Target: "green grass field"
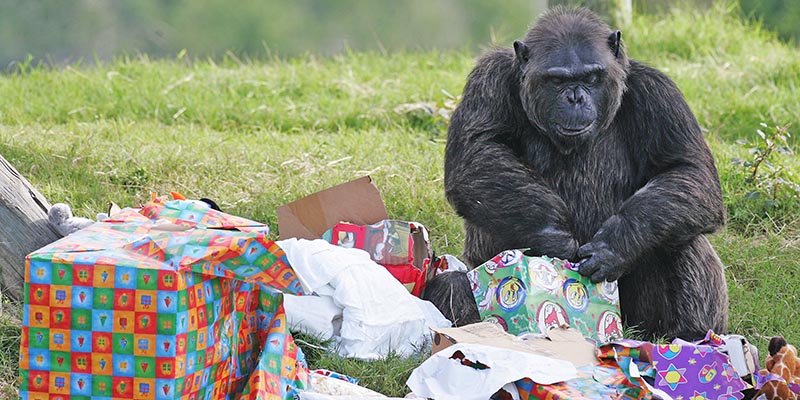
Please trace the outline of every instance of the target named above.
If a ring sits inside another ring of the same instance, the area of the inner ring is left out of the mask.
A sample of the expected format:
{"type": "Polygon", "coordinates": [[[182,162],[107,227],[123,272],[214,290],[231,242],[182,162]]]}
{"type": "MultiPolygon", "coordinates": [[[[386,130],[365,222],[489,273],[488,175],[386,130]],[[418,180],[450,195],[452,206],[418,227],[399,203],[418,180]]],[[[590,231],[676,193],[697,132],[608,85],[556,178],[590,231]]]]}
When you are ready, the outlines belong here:
{"type": "MultiPolygon", "coordinates": [[[[110,201],[127,207],[147,200],[151,191],[217,199],[225,211],[277,226],[276,207],[324,188],[368,174],[377,182],[392,218],[420,221],[432,231],[432,242],[437,253],[460,254],[463,237],[459,219],[444,199],[442,183],[446,119],[437,114],[395,112],[398,105],[427,102],[446,109],[452,95],[459,95],[476,56],[461,51],[391,54],[348,54],[332,58],[241,61],[232,56],[216,61],[188,59],[151,60],[144,56],[56,69],[20,64],[18,73],[0,76],[0,152],[52,202],[68,202],[80,216],[92,217],[110,201]]],[[[706,14],[677,12],[665,17],[636,16],[634,26],[622,33],[630,55],[665,71],[681,88],[704,130],[717,159],[729,218],[728,227],[710,238],[727,268],[731,313],[730,332],[744,334],[764,352],[770,336],[785,335],[790,343],[800,344],[800,320],[794,310],[800,305],[800,201],[795,191],[779,189],[756,197],[746,169],[730,162],[732,158],[753,158],[737,140],[756,141],[759,124],[800,126],[800,52],[754,25],[741,22],[730,8],[718,7],[706,14]]],[[[371,362],[347,361],[308,346],[310,366],[337,370],[361,378],[365,385],[388,395],[406,395],[405,378],[423,358],[371,362]]],[[[9,349],[0,352],[0,398],[15,398],[20,307],[5,303],[0,314],[0,348],[9,349]]],[[[784,179],[797,181],[800,170],[798,155],[773,154],[770,165],[783,168],[784,179]]],[[[776,182],[777,175],[756,180],[765,185],[776,182]]]]}

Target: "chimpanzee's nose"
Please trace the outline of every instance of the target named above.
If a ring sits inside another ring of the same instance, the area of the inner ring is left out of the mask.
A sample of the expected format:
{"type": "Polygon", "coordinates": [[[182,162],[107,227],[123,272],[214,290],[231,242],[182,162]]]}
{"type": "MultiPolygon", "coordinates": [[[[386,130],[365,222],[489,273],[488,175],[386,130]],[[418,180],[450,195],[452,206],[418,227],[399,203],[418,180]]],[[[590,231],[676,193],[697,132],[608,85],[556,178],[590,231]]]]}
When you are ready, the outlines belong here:
{"type": "Polygon", "coordinates": [[[567,91],[567,100],[570,104],[577,105],[581,105],[584,101],[584,93],[583,89],[579,88],[575,88],[567,91]]]}

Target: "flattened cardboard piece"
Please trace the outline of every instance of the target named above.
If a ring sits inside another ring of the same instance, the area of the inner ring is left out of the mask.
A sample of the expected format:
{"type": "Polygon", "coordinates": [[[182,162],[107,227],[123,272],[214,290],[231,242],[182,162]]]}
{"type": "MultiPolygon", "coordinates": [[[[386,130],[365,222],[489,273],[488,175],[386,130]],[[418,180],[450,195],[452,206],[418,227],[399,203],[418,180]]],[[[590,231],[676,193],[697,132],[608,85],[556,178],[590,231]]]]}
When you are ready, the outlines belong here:
{"type": "Polygon", "coordinates": [[[279,236],[281,240],[294,237],[312,240],[320,238],[326,230],[343,221],[361,225],[368,225],[389,218],[386,209],[379,192],[369,176],[361,178],[323,190],[285,205],[278,207],[277,211],[279,231],[279,236]]]}
{"type": "Polygon", "coordinates": [[[562,327],[548,330],[548,338],[534,338],[524,340],[509,334],[502,330],[498,325],[487,322],[480,322],[456,328],[432,328],[435,334],[433,342],[432,353],[437,352],[456,343],[474,343],[516,350],[568,361],[578,367],[586,365],[597,365],[598,361],[595,355],[595,347],[590,343],[576,330],[562,327]]]}

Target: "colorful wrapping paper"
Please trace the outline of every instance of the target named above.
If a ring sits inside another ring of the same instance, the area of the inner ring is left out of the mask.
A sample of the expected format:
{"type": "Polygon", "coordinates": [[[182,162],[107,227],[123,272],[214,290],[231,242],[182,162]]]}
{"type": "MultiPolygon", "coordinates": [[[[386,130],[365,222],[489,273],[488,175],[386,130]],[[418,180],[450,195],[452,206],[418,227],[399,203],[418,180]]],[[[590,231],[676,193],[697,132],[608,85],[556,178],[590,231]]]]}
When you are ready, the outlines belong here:
{"type": "Polygon", "coordinates": [[[616,368],[604,366],[584,366],[579,368],[577,377],[567,381],[551,385],[540,385],[528,379],[519,380],[515,383],[519,392],[521,399],[530,400],[536,399],[549,400],[596,400],[600,399],[631,400],[650,399],[649,393],[645,390],[637,390],[631,394],[631,388],[628,383],[624,383],[618,379],[608,379],[620,373],[616,368]]]}
{"type": "Polygon", "coordinates": [[[641,361],[647,361],[652,367],[641,371],[643,375],[653,379],[653,387],[661,390],[675,398],[698,400],[706,399],[723,400],[736,400],[745,397],[741,392],[749,386],[741,379],[733,367],[728,356],[719,350],[723,342],[721,338],[710,331],[704,340],[692,343],[677,339],[670,344],[654,344],[629,340],[620,340],[601,347],[600,353],[619,352],[638,350],[639,354],[634,357],[641,361]]]}
{"type": "Polygon", "coordinates": [[[526,378],[516,382],[519,391],[522,399],[569,400],[595,399],[640,400],[652,399],[652,395],[643,381],[642,376],[652,376],[654,370],[648,361],[648,354],[632,347],[617,347],[605,346],[598,349],[597,354],[601,364],[594,366],[585,366],[578,368],[578,375],[575,379],[551,385],[539,385],[526,378]],[[631,374],[632,369],[639,372],[636,377],[631,374]],[[636,368],[630,368],[631,364],[635,364],[636,368]]]}
{"type": "Polygon", "coordinates": [[[603,342],[622,337],[622,324],[619,312],[617,282],[592,284],[589,279],[580,275],[570,262],[546,257],[527,257],[519,250],[509,250],[500,254],[468,273],[474,295],[482,319],[500,324],[508,333],[518,335],[529,333],[542,333],[550,328],[567,324],[581,332],[584,336],[603,342]]]}
{"type": "Polygon", "coordinates": [[[281,248],[265,237],[266,225],[224,214],[190,201],[166,201],[158,199],[139,209],[126,209],[105,222],[95,224],[28,255],[26,266],[23,326],[20,356],[20,393],[23,399],[98,399],[121,398],[152,399],[225,399],[242,393],[242,398],[287,399],[307,385],[308,377],[304,357],[287,330],[281,292],[300,294],[300,285],[281,248]]]}

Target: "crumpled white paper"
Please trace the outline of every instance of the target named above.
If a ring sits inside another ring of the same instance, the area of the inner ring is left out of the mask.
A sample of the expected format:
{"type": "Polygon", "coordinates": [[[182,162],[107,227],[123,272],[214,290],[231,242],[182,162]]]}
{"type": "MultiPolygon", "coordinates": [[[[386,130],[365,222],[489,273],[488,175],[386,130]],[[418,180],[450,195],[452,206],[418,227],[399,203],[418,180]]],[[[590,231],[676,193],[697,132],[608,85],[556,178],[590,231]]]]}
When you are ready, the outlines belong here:
{"type": "Polygon", "coordinates": [[[529,378],[537,383],[546,385],[575,378],[577,374],[575,366],[569,362],[528,353],[477,344],[458,343],[442,350],[433,355],[413,371],[406,384],[418,396],[434,398],[438,400],[486,400],[505,385],[523,378],[529,378]],[[477,369],[462,364],[460,360],[450,358],[457,351],[461,351],[467,360],[487,365],[489,369],[477,369]]]}
{"type": "Polygon", "coordinates": [[[339,355],[367,359],[383,358],[391,351],[403,356],[409,356],[419,350],[431,336],[430,327],[448,327],[452,324],[430,303],[414,296],[383,267],[371,260],[368,253],[362,250],[339,247],[322,240],[309,240],[292,238],[276,242],[286,253],[290,263],[307,293],[315,292],[318,296],[284,296],[284,305],[288,321],[291,328],[322,339],[335,339],[339,355]]]}

